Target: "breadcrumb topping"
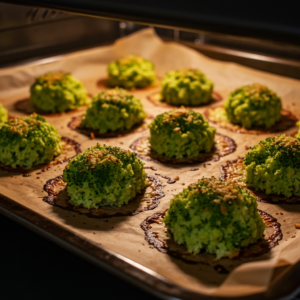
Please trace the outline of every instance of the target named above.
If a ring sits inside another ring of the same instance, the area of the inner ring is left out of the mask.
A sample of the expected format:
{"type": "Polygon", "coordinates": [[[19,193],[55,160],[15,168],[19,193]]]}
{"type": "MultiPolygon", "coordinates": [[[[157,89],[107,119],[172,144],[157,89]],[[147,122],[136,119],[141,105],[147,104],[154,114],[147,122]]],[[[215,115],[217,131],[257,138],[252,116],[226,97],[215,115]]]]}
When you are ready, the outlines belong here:
{"type": "MultiPolygon", "coordinates": [[[[100,98],[105,101],[110,102],[117,102],[121,101],[122,102],[126,102],[132,98],[132,96],[130,93],[123,89],[119,88],[114,88],[116,89],[112,89],[106,90],[102,92],[96,97],[93,98],[93,101],[97,101],[100,98]]],[[[105,103],[101,105],[104,106],[108,106],[105,103]]]]}
{"type": "Polygon", "coordinates": [[[32,129],[36,127],[42,123],[43,122],[43,118],[42,117],[36,118],[38,115],[35,113],[34,112],[31,116],[27,117],[22,117],[24,118],[19,117],[15,118],[14,119],[7,122],[7,126],[10,131],[14,133],[21,135],[19,136],[24,136],[32,129]]]}
{"type": "Polygon", "coordinates": [[[135,55],[128,55],[128,56],[118,59],[117,62],[121,65],[125,65],[133,63],[141,64],[144,60],[142,57],[135,55]]]}
{"type": "Polygon", "coordinates": [[[36,78],[44,82],[43,84],[48,86],[58,81],[62,81],[69,73],[66,73],[62,71],[54,73],[48,73],[38,78],[36,78]]]}
{"type": "Polygon", "coordinates": [[[242,195],[240,194],[238,186],[233,183],[234,182],[228,181],[223,181],[213,178],[203,178],[198,180],[198,183],[194,183],[188,186],[189,189],[195,191],[199,193],[205,194],[209,192],[213,192],[217,198],[211,201],[221,206],[221,210],[226,215],[227,211],[226,207],[222,206],[222,202],[223,203],[227,202],[228,204],[232,204],[231,200],[240,200],[242,199],[242,195]]]}
{"type": "MultiPolygon", "coordinates": [[[[195,120],[194,115],[191,114],[191,111],[190,111],[186,109],[182,106],[181,108],[173,110],[165,114],[162,121],[164,123],[169,123],[170,125],[174,125],[179,127],[174,128],[174,131],[180,131],[180,124],[178,123],[179,119],[183,119],[186,123],[191,123],[195,120]]],[[[199,120],[196,120],[201,122],[200,118],[199,120]]]]}
{"type": "Polygon", "coordinates": [[[187,69],[183,69],[177,72],[179,78],[182,78],[189,77],[190,79],[193,78],[196,80],[199,80],[199,75],[203,75],[204,74],[200,71],[196,69],[195,69],[185,68],[187,69]]]}
{"type": "MultiPolygon", "coordinates": [[[[115,147],[115,148],[108,147],[103,149],[95,148],[90,149],[87,153],[86,161],[88,162],[94,167],[97,165],[103,164],[108,161],[116,163],[118,163],[121,161],[114,155],[114,152],[119,152],[117,153],[122,154],[129,157],[130,156],[134,154],[128,150],[120,150],[120,149],[115,147]]],[[[96,145],[100,146],[99,144],[96,145]]]]}
{"type": "Polygon", "coordinates": [[[267,87],[258,83],[253,83],[255,84],[244,86],[243,88],[245,93],[250,95],[253,97],[257,98],[257,100],[268,101],[272,98],[269,97],[275,95],[275,93],[267,88],[267,87]]]}
{"type": "Polygon", "coordinates": [[[291,136],[287,136],[284,134],[282,134],[274,137],[274,141],[270,144],[273,145],[279,145],[285,147],[293,147],[292,149],[293,151],[297,151],[299,149],[293,148],[295,147],[299,147],[300,145],[300,140],[297,138],[291,136]]]}

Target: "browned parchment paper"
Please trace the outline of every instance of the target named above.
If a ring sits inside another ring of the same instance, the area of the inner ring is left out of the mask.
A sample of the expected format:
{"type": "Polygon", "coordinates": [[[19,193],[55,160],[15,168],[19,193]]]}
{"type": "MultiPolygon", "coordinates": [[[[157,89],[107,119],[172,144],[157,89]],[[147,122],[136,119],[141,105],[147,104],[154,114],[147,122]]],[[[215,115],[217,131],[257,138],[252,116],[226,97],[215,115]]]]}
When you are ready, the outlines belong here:
{"type": "MultiPolygon", "coordinates": [[[[282,225],[283,239],[269,254],[243,264],[229,274],[218,274],[213,268],[209,269],[200,264],[190,265],[150,248],[144,238],[144,233],[140,226],[143,220],[154,213],[168,208],[170,199],[189,184],[204,176],[220,176],[219,168],[229,160],[235,159],[239,155],[244,157],[245,149],[270,135],[252,135],[232,133],[216,126],[219,133],[230,136],[238,145],[236,152],[222,158],[218,161],[207,164],[196,163],[191,165],[165,165],[147,161],[146,165],[156,167],[157,172],[147,168],[146,172],[151,175],[155,173],[180,178],[173,184],[168,184],[166,179],[160,178],[165,186],[164,191],[167,195],[160,200],[160,205],[154,210],[141,213],[135,216],[117,217],[108,220],[94,219],[53,207],[41,200],[45,193],[42,189],[46,181],[61,174],[65,165],[60,165],[40,175],[36,175],[36,171],[29,172],[32,176],[24,178],[19,174],[0,171],[0,193],[86,238],[118,253],[164,276],[180,286],[200,293],[221,296],[242,296],[266,291],[275,282],[285,274],[288,269],[300,260],[300,231],[295,230],[294,223],[300,223],[300,205],[279,205],[259,203],[259,208],[276,217],[282,225]]],[[[126,54],[138,54],[155,62],[158,75],[162,77],[165,72],[178,68],[198,68],[214,81],[216,90],[224,99],[234,89],[242,85],[257,82],[265,84],[280,95],[283,101],[283,108],[290,110],[299,118],[300,114],[300,81],[265,73],[231,63],[221,62],[210,59],[195,51],[174,43],[164,43],[156,35],[152,29],[146,29],[117,41],[114,45],[96,48],[46,60],[33,64],[0,70],[0,102],[8,109],[11,116],[22,116],[22,113],[15,111],[13,105],[17,101],[29,96],[29,87],[37,76],[49,71],[57,71],[61,70],[70,72],[83,81],[89,93],[94,94],[100,91],[97,81],[106,77],[106,67],[109,62],[126,54]]],[[[99,142],[128,149],[130,144],[138,138],[149,134],[148,130],[117,138],[93,139],[69,129],[67,125],[71,118],[82,113],[78,111],[73,113],[46,118],[57,127],[61,135],[70,137],[81,143],[83,150],[99,142]]],[[[148,95],[159,91],[159,85],[153,89],[134,91],[135,95],[141,99],[147,113],[154,116],[167,110],[167,108],[155,106],[147,99],[148,95]]],[[[194,109],[203,113],[207,106],[194,109]]],[[[296,131],[295,127],[288,130],[287,135],[296,131]]]]}

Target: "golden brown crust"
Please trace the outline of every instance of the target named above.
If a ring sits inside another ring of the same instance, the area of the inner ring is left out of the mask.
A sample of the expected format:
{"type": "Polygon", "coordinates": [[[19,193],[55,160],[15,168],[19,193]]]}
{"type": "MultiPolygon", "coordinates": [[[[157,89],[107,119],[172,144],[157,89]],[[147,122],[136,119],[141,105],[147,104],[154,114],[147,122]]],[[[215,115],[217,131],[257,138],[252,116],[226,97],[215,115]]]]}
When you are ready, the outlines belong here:
{"type": "Polygon", "coordinates": [[[88,209],[81,207],[76,207],[69,202],[67,193],[66,188],[66,183],[63,183],[62,175],[55,178],[48,180],[44,186],[44,190],[48,193],[48,196],[44,197],[43,201],[49,204],[60,208],[66,210],[78,213],[93,218],[105,218],[130,215],[135,215],[148,210],[152,210],[158,206],[160,202],[159,199],[165,196],[162,190],[163,188],[159,179],[155,176],[147,175],[147,178],[151,185],[145,189],[138,195],[126,205],[119,207],[107,206],[103,206],[96,209],[88,209]]]}
{"type": "Polygon", "coordinates": [[[256,197],[257,201],[265,203],[275,203],[277,204],[281,203],[288,204],[300,204],[300,196],[295,196],[289,197],[274,195],[268,195],[261,191],[258,191],[252,188],[246,186],[243,180],[244,164],[244,160],[241,156],[235,160],[227,161],[226,165],[222,165],[220,168],[221,173],[220,178],[222,180],[229,180],[251,191],[252,194],[256,197]]]}
{"type": "MultiPolygon", "coordinates": [[[[83,116],[82,115],[80,116],[72,117],[71,121],[68,123],[68,127],[73,130],[91,137],[93,139],[96,137],[100,138],[117,137],[125,136],[129,134],[134,133],[145,131],[148,127],[147,123],[145,121],[141,123],[134,125],[131,129],[127,130],[120,130],[112,132],[102,133],[100,133],[96,130],[88,128],[82,127],[80,127],[81,121],[83,116]]],[[[151,119],[153,117],[149,116],[147,118],[151,119]]]]}
{"type": "MultiPolygon", "coordinates": [[[[149,95],[147,98],[150,102],[156,106],[158,106],[168,108],[174,108],[179,107],[167,103],[162,99],[159,92],[155,92],[155,93],[149,95]]],[[[217,103],[217,102],[222,101],[222,96],[218,93],[213,91],[212,93],[212,97],[210,101],[206,103],[201,104],[197,106],[189,107],[190,106],[185,106],[185,108],[190,108],[201,107],[217,103]]]]}
{"type": "Polygon", "coordinates": [[[18,100],[18,101],[14,103],[14,109],[18,111],[29,115],[35,112],[35,113],[39,114],[43,116],[52,117],[62,116],[62,115],[75,113],[83,110],[86,109],[87,105],[83,105],[83,106],[77,109],[59,113],[51,113],[45,112],[41,110],[34,107],[30,101],[29,98],[25,98],[25,99],[18,100]]]}
{"type": "MultiPolygon", "coordinates": [[[[215,255],[203,252],[196,255],[189,253],[186,247],[175,242],[169,233],[168,233],[163,221],[166,211],[162,212],[158,212],[147,218],[140,224],[145,233],[145,239],[150,245],[155,247],[159,251],[170,255],[171,256],[190,264],[204,264],[215,268],[216,272],[221,272],[215,266],[215,255]]],[[[233,269],[241,264],[268,253],[273,247],[275,247],[282,238],[281,224],[277,222],[277,219],[263,211],[259,210],[258,211],[268,228],[265,232],[265,238],[247,247],[241,249],[239,256],[233,260],[230,260],[230,264],[228,264],[228,258],[221,258],[218,262],[223,265],[229,265],[222,270],[227,270],[227,274],[233,269]],[[268,233],[271,229],[272,233],[268,233]]]]}
{"type": "Polygon", "coordinates": [[[222,157],[234,152],[237,146],[233,139],[221,134],[216,133],[215,138],[215,144],[211,152],[207,153],[199,154],[198,156],[190,158],[170,158],[157,154],[153,149],[152,150],[148,141],[149,136],[140,137],[131,144],[129,148],[136,152],[139,158],[145,161],[149,161],[165,163],[174,164],[182,164],[199,162],[214,161],[218,161],[222,157]]]}
{"type": "Polygon", "coordinates": [[[224,128],[230,131],[238,133],[247,134],[253,134],[257,135],[261,134],[281,132],[287,130],[296,125],[297,119],[290,111],[283,109],[281,111],[281,119],[272,126],[268,128],[259,128],[247,129],[240,126],[241,125],[234,124],[228,121],[220,121],[215,119],[213,115],[214,111],[217,109],[224,108],[221,106],[215,106],[217,107],[207,109],[204,113],[204,116],[211,122],[218,125],[219,127],[224,128]]]}
{"type": "MultiPolygon", "coordinates": [[[[98,88],[103,89],[109,89],[114,88],[113,86],[109,85],[109,83],[108,78],[102,78],[98,80],[96,84],[98,88]]],[[[148,87],[141,88],[137,88],[127,89],[128,90],[132,92],[137,91],[144,91],[153,89],[158,87],[159,85],[159,81],[157,78],[157,82],[153,85],[148,87]]],[[[125,89],[127,88],[123,88],[125,89]]]]}
{"type": "Polygon", "coordinates": [[[79,143],[72,139],[70,139],[66,137],[62,137],[61,140],[63,144],[62,145],[62,153],[58,156],[52,161],[48,164],[39,165],[29,168],[24,168],[20,167],[14,168],[0,163],[0,170],[2,170],[14,173],[25,173],[42,168],[37,174],[39,175],[40,174],[47,171],[53,167],[60,164],[64,163],[68,161],[80,153],[82,153],[81,147],[80,143],[79,143]]]}

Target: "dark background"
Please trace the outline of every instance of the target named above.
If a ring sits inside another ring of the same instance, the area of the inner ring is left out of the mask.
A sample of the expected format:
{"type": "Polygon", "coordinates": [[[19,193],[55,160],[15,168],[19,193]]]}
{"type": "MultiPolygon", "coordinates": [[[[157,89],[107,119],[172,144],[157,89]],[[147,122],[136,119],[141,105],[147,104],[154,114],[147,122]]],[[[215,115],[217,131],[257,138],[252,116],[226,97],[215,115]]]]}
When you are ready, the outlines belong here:
{"type": "Polygon", "coordinates": [[[0,300],[18,300],[22,299],[35,300],[51,300],[70,299],[77,300],[90,299],[113,300],[117,299],[146,300],[157,300],[157,298],[96,267],[50,242],[40,237],[5,217],[0,214],[1,241],[0,248],[0,300]]]}
{"type": "Polygon", "coordinates": [[[94,15],[135,22],[141,22],[146,24],[177,26],[183,28],[197,29],[236,35],[257,37],[300,45],[300,30],[299,5],[298,1],[265,1],[259,0],[243,1],[229,0],[225,1],[215,0],[187,0],[183,1],[165,0],[144,0],[142,1],[132,0],[36,0],[8,0],[9,3],[23,4],[80,13],[90,15],[94,15]]]}

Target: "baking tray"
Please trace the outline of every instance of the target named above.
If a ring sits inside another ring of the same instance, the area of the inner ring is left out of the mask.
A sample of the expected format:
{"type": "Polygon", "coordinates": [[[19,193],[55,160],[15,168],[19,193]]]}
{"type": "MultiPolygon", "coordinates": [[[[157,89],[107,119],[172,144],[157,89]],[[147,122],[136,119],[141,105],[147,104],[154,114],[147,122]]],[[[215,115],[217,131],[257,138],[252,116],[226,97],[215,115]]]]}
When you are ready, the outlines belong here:
{"type": "MultiPolygon", "coordinates": [[[[96,243],[59,224],[19,203],[0,194],[0,213],[10,218],[46,238],[56,243],[62,247],[88,260],[92,263],[108,271],[113,273],[155,295],[165,299],[199,299],[200,296],[203,299],[207,298],[220,299],[225,297],[217,296],[211,296],[197,293],[182,287],[156,272],[130,259],[96,243]]],[[[292,293],[297,293],[297,288],[300,284],[293,279],[299,278],[300,268],[298,263],[289,268],[285,275],[278,280],[273,282],[267,291],[246,296],[235,298],[242,299],[278,299],[284,297],[292,293]]],[[[33,63],[36,66],[50,66],[52,62],[64,60],[64,57],[58,57],[33,63]]],[[[12,75],[18,67],[12,69],[6,70],[12,75]]],[[[24,70],[26,73],[26,65],[24,70]]],[[[34,66],[31,63],[30,67],[34,66]]]]}
{"type": "MultiPolygon", "coordinates": [[[[189,299],[193,300],[200,299],[225,299],[221,297],[213,297],[191,292],[178,286],[159,274],[143,266],[116,253],[98,245],[60,226],[40,215],[27,209],[23,206],[0,194],[0,213],[37,234],[53,242],[66,250],[71,252],[97,266],[150,293],[162,299],[176,300],[177,299],[189,299]]],[[[295,296],[300,292],[299,284],[295,279],[300,277],[300,262],[285,275],[284,284],[277,282],[269,292],[250,296],[235,298],[244,300],[261,299],[290,299],[295,296]],[[286,282],[291,283],[286,286],[286,282]]]]}

